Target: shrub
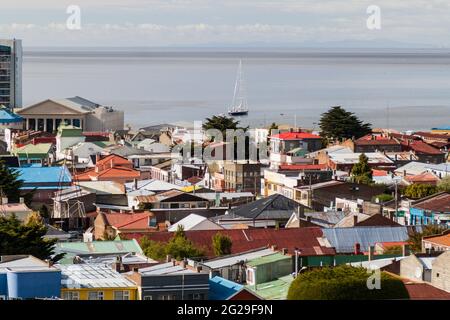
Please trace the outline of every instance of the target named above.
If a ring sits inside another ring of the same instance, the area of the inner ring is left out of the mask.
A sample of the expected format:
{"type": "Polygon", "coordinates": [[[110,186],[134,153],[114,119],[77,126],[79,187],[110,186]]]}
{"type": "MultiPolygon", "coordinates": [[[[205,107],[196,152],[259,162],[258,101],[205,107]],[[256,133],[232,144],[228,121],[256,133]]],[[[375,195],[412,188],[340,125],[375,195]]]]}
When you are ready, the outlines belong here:
{"type": "Polygon", "coordinates": [[[287,300],[365,300],[388,299],[408,299],[409,295],[402,281],[387,274],[382,271],[380,281],[381,289],[376,289],[370,290],[367,286],[367,281],[371,274],[366,271],[366,269],[343,265],[336,267],[329,267],[313,270],[299,275],[292,283],[288,292],[287,300]]]}

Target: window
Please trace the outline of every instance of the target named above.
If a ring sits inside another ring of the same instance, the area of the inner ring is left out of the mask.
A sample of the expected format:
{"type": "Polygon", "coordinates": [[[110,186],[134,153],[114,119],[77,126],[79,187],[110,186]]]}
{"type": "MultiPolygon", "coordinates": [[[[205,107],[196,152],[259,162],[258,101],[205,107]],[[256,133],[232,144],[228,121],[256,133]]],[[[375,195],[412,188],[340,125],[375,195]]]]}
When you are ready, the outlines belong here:
{"type": "Polygon", "coordinates": [[[88,296],[88,300],[103,300],[104,297],[103,292],[99,291],[97,292],[89,292],[88,296]]]}
{"type": "Polygon", "coordinates": [[[63,300],[79,300],[79,293],[74,291],[65,291],[67,292],[63,292],[62,296],[63,300]]]}
{"type": "Polygon", "coordinates": [[[195,293],[193,294],[189,294],[188,296],[188,300],[204,300],[204,294],[199,293],[195,293]]]}
{"type": "Polygon", "coordinates": [[[160,295],[159,298],[159,300],[176,300],[176,296],[174,295],[160,295]]]}
{"type": "Polygon", "coordinates": [[[149,295],[151,296],[144,296],[144,300],[153,300],[153,296],[149,295]]]}
{"type": "Polygon", "coordinates": [[[127,290],[123,291],[114,291],[114,300],[129,300],[129,291],[127,290]]]}

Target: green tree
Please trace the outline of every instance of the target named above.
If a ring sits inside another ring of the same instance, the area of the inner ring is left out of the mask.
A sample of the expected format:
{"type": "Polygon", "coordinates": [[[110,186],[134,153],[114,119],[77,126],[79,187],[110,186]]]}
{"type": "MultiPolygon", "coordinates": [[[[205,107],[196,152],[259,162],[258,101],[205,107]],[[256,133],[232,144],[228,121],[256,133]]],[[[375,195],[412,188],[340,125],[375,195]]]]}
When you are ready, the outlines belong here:
{"type": "Polygon", "coordinates": [[[151,258],[157,260],[162,260],[168,255],[169,255],[178,260],[180,260],[184,258],[201,257],[204,255],[204,250],[195,246],[186,236],[184,231],[181,225],[180,225],[177,230],[167,244],[164,244],[153,241],[151,239],[145,238],[141,241],[141,246],[145,254],[151,258]]]}
{"type": "Polygon", "coordinates": [[[287,299],[290,300],[367,300],[390,299],[408,299],[409,295],[402,281],[383,272],[380,275],[380,289],[374,289],[370,290],[367,285],[368,279],[371,275],[365,268],[343,265],[335,267],[328,267],[317,269],[300,274],[292,283],[289,289],[287,299]]]}
{"type": "Polygon", "coordinates": [[[423,227],[421,232],[414,230],[409,236],[410,249],[414,252],[421,252],[422,250],[422,241],[423,237],[429,236],[438,235],[442,234],[445,230],[448,230],[444,227],[439,225],[428,225],[423,227]]]}
{"type": "Polygon", "coordinates": [[[226,140],[226,131],[229,130],[234,130],[241,129],[237,126],[239,126],[239,121],[235,121],[232,117],[220,116],[214,116],[211,118],[206,118],[206,119],[202,126],[205,131],[210,129],[214,129],[218,130],[222,133],[224,141],[226,140]]]}
{"type": "Polygon", "coordinates": [[[382,203],[389,201],[394,199],[394,198],[391,194],[387,194],[383,193],[372,197],[372,201],[374,202],[378,199],[379,202],[382,203]]]}
{"type": "Polygon", "coordinates": [[[212,238],[212,244],[215,256],[221,256],[231,254],[232,242],[231,238],[229,236],[221,234],[222,233],[218,232],[212,238]]]}
{"type": "Polygon", "coordinates": [[[368,157],[363,153],[359,156],[359,162],[354,165],[351,171],[351,177],[353,182],[364,184],[368,184],[372,183],[372,171],[369,165],[368,161],[368,157]]]}
{"type": "Polygon", "coordinates": [[[280,129],[279,128],[279,127],[274,121],[269,128],[269,135],[273,134],[272,133],[272,131],[280,129]]]}
{"type": "Polygon", "coordinates": [[[62,255],[53,256],[56,239],[44,239],[43,237],[47,231],[47,226],[40,221],[41,220],[30,217],[25,224],[17,219],[15,215],[8,217],[0,217],[0,255],[8,255],[27,254],[32,255],[40,259],[50,259],[55,262],[62,258],[62,255]]]}
{"type": "Polygon", "coordinates": [[[46,205],[42,205],[39,210],[39,212],[40,216],[44,219],[48,219],[50,218],[50,214],[48,209],[46,205]]]}
{"type": "Polygon", "coordinates": [[[450,175],[448,175],[442,179],[437,185],[439,191],[448,192],[450,192],[450,175]]]}
{"type": "Polygon", "coordinates": [[[434,194],[438,192],[438,191],[437,187],[432,185],[426,184],[414,184],[407,186],[403,191],[403,193],[406,197],[414,199],[420,199],[434,194]]]}
{"type": "Polygon", "coordinates": [[[364,123],[353,113],[347,111],[340,106],[334,106],[322,115],[319,123],[321,131],[321,136],[329,140],[334,140],[336,139],[341,141],[346,139],[359,138],[371,132],[371,123],[364,123]]]}

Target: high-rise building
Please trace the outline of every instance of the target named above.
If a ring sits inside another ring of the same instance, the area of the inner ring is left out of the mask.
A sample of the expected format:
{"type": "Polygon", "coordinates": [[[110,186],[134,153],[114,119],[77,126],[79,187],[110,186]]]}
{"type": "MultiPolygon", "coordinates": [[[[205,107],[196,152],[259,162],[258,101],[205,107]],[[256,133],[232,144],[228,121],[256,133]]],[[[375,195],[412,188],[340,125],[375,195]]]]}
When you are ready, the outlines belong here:
{"type": "Polygon", "coordinates": [[[21,40],[4,40],[0,39],[0,104],[12,109],[12,108],[22,107],[22,44],[21,40]]]}

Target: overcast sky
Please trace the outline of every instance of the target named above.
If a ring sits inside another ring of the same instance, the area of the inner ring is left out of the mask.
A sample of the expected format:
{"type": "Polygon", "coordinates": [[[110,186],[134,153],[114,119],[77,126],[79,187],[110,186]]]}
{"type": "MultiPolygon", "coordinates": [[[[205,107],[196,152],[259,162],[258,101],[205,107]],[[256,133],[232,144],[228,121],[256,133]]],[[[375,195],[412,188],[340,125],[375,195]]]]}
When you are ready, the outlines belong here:
{"type": "Polygon", "coordinates": [[[370,42],[389,47],[397,43],[427,47],[450,47],[450,0],[248,0],[24,0],[6,1],[2,0],[0,4],[0,38],[22,38],[25,46],[195,46],[199,45],[216,46],[256,45],[275,46],[293,45],[299,46],[317,43],[341,42],[340,43],[370,42]],[[365,26],[368,16],[366,12],[368,5],[378,5],[381,10],[381,30],[370,30],[365,26]],[[69,5],[78,5],[81,10],[81,30],[67,30],[66,23],[68,16],[66,10],[69,5]]]}

